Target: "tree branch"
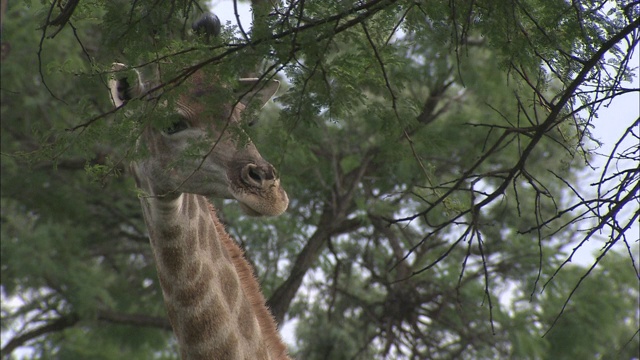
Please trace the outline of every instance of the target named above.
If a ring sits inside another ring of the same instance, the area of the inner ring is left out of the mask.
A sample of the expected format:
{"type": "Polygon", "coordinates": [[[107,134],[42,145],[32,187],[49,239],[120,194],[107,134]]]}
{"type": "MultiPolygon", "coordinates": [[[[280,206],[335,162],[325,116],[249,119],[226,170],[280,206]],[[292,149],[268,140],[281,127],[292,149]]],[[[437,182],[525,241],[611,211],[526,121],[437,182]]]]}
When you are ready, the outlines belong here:
{"type": "Polygon", "coordinates": [[[104,321],[116,324],[146,327],[157,328],[173,332],[171,324],[168,319],[169,318],[139,314],[121,313],[109,310],[101,310],[98,314],[98,319],[104,321]]]}
{"type": "Polygon", "coordinates": [[[4,346],[0,352],[0,357],[5,357],[9,360],[9,355],[17,348],[21,346],[25,343],[36,338],[51,332],[58,332],[75,325],[80,320],[78,316],[74,314],[64,316],[54,321],[13,338],[4,346]]]}

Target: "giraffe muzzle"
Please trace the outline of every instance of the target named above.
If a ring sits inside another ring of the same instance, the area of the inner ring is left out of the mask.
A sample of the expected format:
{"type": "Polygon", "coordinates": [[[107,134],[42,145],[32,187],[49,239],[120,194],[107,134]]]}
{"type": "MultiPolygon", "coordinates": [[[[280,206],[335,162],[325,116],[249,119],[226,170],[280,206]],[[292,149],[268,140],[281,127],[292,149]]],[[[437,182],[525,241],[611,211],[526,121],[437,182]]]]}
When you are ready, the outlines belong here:
{"type": "Polygon", "coordinates": [[[276,174],[275,170],[272,165],[269,164],[261,166],[254,164],[247,164],[242,168],[241,173],[241,178],[242,182],[249,186],[261,189],[271,186],[276,180],[276,174]]]}

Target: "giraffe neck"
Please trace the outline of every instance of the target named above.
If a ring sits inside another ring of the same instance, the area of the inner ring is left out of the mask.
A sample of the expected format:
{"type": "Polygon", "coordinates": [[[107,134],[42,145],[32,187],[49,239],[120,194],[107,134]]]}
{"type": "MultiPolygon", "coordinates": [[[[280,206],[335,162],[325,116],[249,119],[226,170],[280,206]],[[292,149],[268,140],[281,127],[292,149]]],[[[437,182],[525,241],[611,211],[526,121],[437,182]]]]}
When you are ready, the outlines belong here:
{"type": "Polygon", "coordinates": [[[173,198],[142,198],[143,212],[148,228],[166,308],[180,347],[182,359],[288,359],[285,346],[280,339],[273,318],[265,306],[265,302],[251,268],[244,258],[242,251],[229,237],[205,197],[191,194],[182,194],[173,198]]]}

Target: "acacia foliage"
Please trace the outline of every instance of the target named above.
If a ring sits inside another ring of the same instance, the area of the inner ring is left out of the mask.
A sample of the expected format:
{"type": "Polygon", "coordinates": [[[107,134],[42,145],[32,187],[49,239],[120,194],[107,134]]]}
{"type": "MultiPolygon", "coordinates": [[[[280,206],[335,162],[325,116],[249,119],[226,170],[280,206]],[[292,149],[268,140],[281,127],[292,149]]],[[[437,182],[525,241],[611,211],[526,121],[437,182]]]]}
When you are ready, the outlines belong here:
{"type": "MultiPolygon", "coordinates": [[[[123,116],[138,104],[113,112],[104,85],[113,60],[163,74],[148,95],[172,100],[181,90],[182,80],[198,69],[214,73],[221,83],[232,83],[239,74],[281,79],[285,87],[257,125],[246,128],[265,157],[276,165],[292,201],[286,216],[262,222],[244,218],[235,204],[218,202],[231,234],[247,248],[277,320],[297,320],[295,354],[304,359],[439,358],[631,358],[637,355],[637,247],[631,227],[638,221],[638,142],[623,143],[610,153],[594,192],[579,183],[594,150],[592,129],[598,110],[616,96],[639,91],[627,85],[632,76],[629,61],[639,39],[637,2],[491,1],[328,1],[253,2],[255,26],[249,31],[230,18],[219,39],[201,39],[191,33],[188,25],[204,9],[194,1],[47,2],[8,7],[2,38],[12,46],[2,65],[2,287],[5,298],[22,297],[22,306],[3,306],[3,325],[18,331],[3,346],[3,356],[19,345],[30,344],[37,358],[175,358],[175,354],[133,185],[124,170],[141,125],[163,126],[161,115],[123,116]],[[602,247],[591,267],[568,264],[573,246],[598,241],[602,247]]],[[[630,119],[622,137],[638,139],[638,119],[630,119]]]]}

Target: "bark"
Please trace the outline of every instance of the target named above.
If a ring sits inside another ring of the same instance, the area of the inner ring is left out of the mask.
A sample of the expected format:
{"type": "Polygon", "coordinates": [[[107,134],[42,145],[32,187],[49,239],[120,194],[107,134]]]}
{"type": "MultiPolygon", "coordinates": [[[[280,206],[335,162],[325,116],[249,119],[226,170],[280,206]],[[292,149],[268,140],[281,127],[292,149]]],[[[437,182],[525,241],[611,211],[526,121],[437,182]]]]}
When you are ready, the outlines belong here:
{"type": "MultiPolygon", "coordinates": [[[[267,302],[278,324],[282,323],[292,301],[301,285],[306,272],[310,269],[331,237],[340,233],[349,232],[362,225],[361,220],[355,219],[346,219],[354,207],[353,202],[355,192],[363,176],[371,168],[372,152],[364,156],[360,166],[346,174],[337,171],[333,190],[325,201],[325,205],[316,229],[294,262],[290,275],[274,292],[267,302]]],[[[332,160],[337,163],[336,156],[332,160]]]]}
{"type": "Polygon", "coordinates": [[[61,331],[65,329],[73,326],[80,320],[78,316],[74,314],[64,316],[54,321],[13,338],[4,346],[0,352],[0,357],[9,359],[9,355],[17,348],[29,341],[49,333],[61,331]]]}
{"type": "Polygon", "coordinates": [[[104,321],[116,324],[136,326],[157,328],[165,330],[172,331],[171,325],[167,317],[152,316],[141,314],[120,313],[108,310],[103,310],[98,313],[98,319],[104,321]]]}

